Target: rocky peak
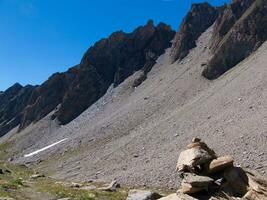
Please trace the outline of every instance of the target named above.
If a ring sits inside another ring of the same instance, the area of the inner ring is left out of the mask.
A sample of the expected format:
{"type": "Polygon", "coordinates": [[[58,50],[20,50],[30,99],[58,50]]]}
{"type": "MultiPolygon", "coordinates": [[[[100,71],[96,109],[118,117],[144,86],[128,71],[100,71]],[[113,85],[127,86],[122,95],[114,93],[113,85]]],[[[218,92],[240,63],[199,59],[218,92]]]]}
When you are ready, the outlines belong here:
{"type": "Polygon", "coordinates": [[[225,11],[218,19],[214,30],[213,39],[214,43],[213,48],[214,54],[204,70],[203,73],[204,76],[209,79],[215,79],[247,57],[259,47],[267,38],[267,2],[262,0],[258,0],[254,1],[250,0],[242,0],[238,1],[234,1],[231,5],[227,7],[225,11]]]}
{"type": "Polygon", "coordinates": [[[21,130],[30,124],[36,122],[44,117],[52,111],[59,105],[61,105],[52,118],[58,118],[61,124],[66,124],[75,118],[96,101],[103,95],[111,84],[118,85],[137,70],[144,70],[144,77],[155,63],[158,56],[162,54],[166,48],[170,47],[175,33],[169,26],[161,23],[154,27],[153,21],[149,20],[144,26],[140,26],[130,33],[119,31],[112,33],[109,37],[96,42],[84,55],[79,65],[72,67],[66,72],[53,74],[49,79],[39,86],[23,88],[20,84],[16,84],[6,91],[0,97],[0,112],[1,116],[0,127],[0,136],[6,133],[12,128],[20,124],[19,130],[21,130]],[[14,96],[19,97],[11,102],[10,99],[14,96]],[[23,98],[23,103],[17,102],[23,98]],[[3,97],[8,95],[8,99],[3,97]],[[17,95],[19,91],[20,95],[17,95]],[[14,120],[10,123],[13,118],[14,120]]]}
{"type": "Polygon", "coordinates": [[[210,26],[213,24],[216,19],[218,14],[218,10],[214,7],[207,3],[200,3],[196,4],[193,4],[190,10],[186,16],[183,20],[178,32],[176,34],[172,47],[171,54],[171,58],[173,62],[179,59],[182,59],[190,52],[188,51],[196,46],[196,41],[201,34],[210,26]]]}
{"type": "Polygon", "coordinates": [[[21,113],[26,107],[29,103],[30,98],[32,94],[32,92],[36,86],[28,85],[24,87],[17,83],[16,83],[5,91],[4,91],[0,97],[0,136],[1,136],[10,130],[18,125],[19,125],[21,118],[21,113]]]}
{"type": "Polygon", "coordinates": [[[232,3],[224,7],[220,13],[215,23],[212,38],[213,43],[212,44],[212,48],[214,52],[218,46],[218,45],[221,40],[228,32],[237,21],[252,4],[255,0],[233,0],[232,3]]]}
{"type": "Polygon", "coordinates": [[[157,26],[154,26],[153,21],[149,20],[147,24],[136,29],[131,33],[125,33],[121,31],[113,33],[107,38],[103,39],[90,48],[85,54],[81,62],[77,76],[71,85],[64,98],[62,105],[57,114],[59,120],[62,124],[66,124],[78,116],[83,111],[101,97],[112,83],[116,86],[136,71],[143,69],[147,73],[155,63],[157,57],[163,53],[166,48],[170,47],[172,38],[174,37],[175,32],[168,26],[162,23],[157,26]],[[79,102],[75,101],[79,98],[79,102]]]}

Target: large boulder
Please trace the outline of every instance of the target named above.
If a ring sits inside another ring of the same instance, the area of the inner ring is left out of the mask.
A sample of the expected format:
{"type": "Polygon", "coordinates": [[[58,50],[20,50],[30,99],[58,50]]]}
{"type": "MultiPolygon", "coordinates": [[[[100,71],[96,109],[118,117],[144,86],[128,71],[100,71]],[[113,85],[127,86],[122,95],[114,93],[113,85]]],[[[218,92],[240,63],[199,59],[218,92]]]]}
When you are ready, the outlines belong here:
{"type": "Polygon", "coordinates": [[[215,157],[216,159],[216,155],[213,150],[212,150],[204,143],[200,141],[192,141],[192,143],[188,145],[188,147],[189,149],[182,151],[179,156],[176,168],[178,172],[179,170],[180,172],[184,171],[189,171],[194,172],[196,168],[214,159],[215,157]]]}

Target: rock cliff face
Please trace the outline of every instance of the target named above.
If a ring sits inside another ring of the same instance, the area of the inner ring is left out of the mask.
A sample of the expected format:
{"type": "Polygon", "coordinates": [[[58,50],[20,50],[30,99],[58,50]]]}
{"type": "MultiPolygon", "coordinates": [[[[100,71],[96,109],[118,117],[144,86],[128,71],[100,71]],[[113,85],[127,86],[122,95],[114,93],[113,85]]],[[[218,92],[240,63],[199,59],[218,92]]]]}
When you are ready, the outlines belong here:
{"type": "Polygon", "coordinates": [[[70,83],[73,81],[76,76],[77,72],[77,70],[74,66],[74,68],[70,68],[67,72],[63,73],[57,73],[53,74],[50,78],[41,85],[35,88],[33,91],[28,105],[23,111],[22,117],[20,125],[20,130],[24,128],[28,125],[33,122],[35,122],[41,119],[53,110],[61,103],[65,94],[69,88],[70,83]]]}
{"type": "MultiPolygon", "coordinates": [[[[241,1],[243,6],[243,7],[247,8],[245,12],[240,8],[239,12],[229,11],[229,9],[233,10],[231,7],[226,9],[225,15],[218,19],[219,20],[225,19],[221,22],[216,23],[218,24],[234,24],[229,27],[227,33],[221,34],[215,41],[215,49],[214,55],[203,72],[204,76],[209,79],[215,79],[247,57],[259,47],[267,38],[267,2],[262,0],[257,0],[251,5],[251,1],[241,1]],[[241,16],[237,19],[232,21],[234,22],[229,23],[229,18],[236,18],[233,16],[241,16]],[[230,14],[231,17],[227,16],[229,12],[232,13],[240,13],[238,15],[230,14]]],[[[235,1],[232,5],[240,4],[240,1],[235,1]]],[[[218,30],[223,30],[223,28],[219,28],[218,30]]],[[[237,7],[242,8],[242,5],[237,7]]]]}
{"type": "Polygon", "coordinates": [[[19,124],[19,130],[23,129],[31,123],[39,120],[55,109],[59,105],[61,105],[53,116],[53,118],[57,118],[61,124],[66,124],[75,118],[101,97],[112,83],[116,86],[122,82],[129,76],[138,70],[143,70],[145,75],[150,71],[159,55],[163,54],[165,49],[171,46],[171,41],[176,33],[167,25],[160,23],[155,27],[151,20],[144,26],[139,27],[131,33],[126,33],[119,31],[112,34],[107,38],[99,41],[86,52],[82,59],[80,64],[63,73],[55,73],[46,81],[42,85],[34,87],[30,86],[23,87],[18,84],[16,84],[0,95],[0,137],[19,124]]]}
{"type": "Polygon", "coordinates": [[[214,25],[214,27],[211,46],[213,50],[214,52],[218,46],[219,43],[223,38],[230,30],[233,26],[244,13],[252,4],[255,0],[234,0],[232,3],[221,8],[221,11],[214,25]]]}
{"type": "Polygon", "coordinates": [[[177,34],[168,26],[163,23],[159,23],[156,27],[151,20],[145,25],[137,28],[131,33],[126,33],[119,31],[112,34],[107,38],[100,40],[87,51],[78,65],[71,68],[66,72],[53,74],[46,82],[39,86],[29,86],[23,87],[17,83],[6,91],[0,93],[0,135],[4,134],[14,127],[19,125],[20,130],[32,123],[41,119],[60,105],[52,118],[57,118],[61,124],[67,124],[82,113],[86,109],[104,95],[110,85],[117,86],[136,71],[143,70],[143,76],[138,79],[132,87],[135,87],[142,83],[160,55],[163,54],[165,49],[171,46],[171,41],[175,35],[171,51],[171,58],[172,62],[183,59],[196,44],[198,37],[214,23],[210,45],[212,56],[201,74],[208,79],[215,79],[247,57],[261,45],[267,38],[267,2],[264,0],[233,0],[231,4],[220,7],[213,7],[207,3],[193,4],[191,9],[184,19],[177,34]]]}
{"type": "Polygon", "coordinates": [[[147,73],[154,64],[159,55],[163,53],[166,48],[170,47],[171,43],[170,42],[174,36],[175,32],[168,26],[162,23],[155,27],[152,21],[149,21],[146,25],[138,28],[131,33],[125,33],[121,31],[113,33],[109,38],[101,40],[98,42],[86,52],[78,68],[78,72],[77,76],[71,85],[65,96],[60,109],[56,114],[59,120],[63,125],[71,121],[103,95],[112,83],[116,86],[119,84],[136,71],[141,69],[147,73]]]}
{"type": "Polygon", "coordinates": [[[21,120],[21,113],[29,103],[29,100],[31,97],[32,92],[35,88],[35,86],[28,85],[24,87],[17,83],[15,84],[0,95],[0,136],[1,136],[19,124],[21,120]]]}
{"type": "Polygon", "coordinates": [[[173,62],[177,60],[183,59],[188,54],[190,49],[194,48],[196,45],[196,41],[201,34],[209,27],[213,24],[216,19],[218,15],[219,9],[217,8],[212,7],[210,4],[206,3],[200,3],[198,4],[193,4],[190,11],[189,12],[183,20],[183,21],[175,37],[171,53],[171,58],[173,62]]]}
{"type": "Polygon", "coordinates": [[[259,47],[267,38],[267,21],[266,6],[267,2],[263,0],[233,0],[229,5],[225,5],[221,7],[213,7],[207,3],[193,4],[191,9],[183,21],[176,35],[172,46],[171,57],[172,62],[183,59],[189,52],[189,50],[195,47],[196,41],[200,35],[202,33],[214,23],[213,31],[211,39],[210,48],[213,56],[207,64],[203,71],[202,75],[208,79],[214,79],[218,77],[247,57],[259,47]]]}

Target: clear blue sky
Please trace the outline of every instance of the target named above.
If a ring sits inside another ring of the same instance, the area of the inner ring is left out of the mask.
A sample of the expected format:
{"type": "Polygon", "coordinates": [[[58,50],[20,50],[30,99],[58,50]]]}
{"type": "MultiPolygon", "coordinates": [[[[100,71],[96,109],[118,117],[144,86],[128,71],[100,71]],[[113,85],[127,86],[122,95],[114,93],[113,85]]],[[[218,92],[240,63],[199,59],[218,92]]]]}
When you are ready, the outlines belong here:
{"type": "MultiPolygon", "coordinates": [[[[153,19],[155,23],[162,21],[171,25],[176,31],[181,21],[193,2],[203,2],[199,0],[187,0],[0,0],[0,22],[1,26],[0,33],[0,90],[4,90],[16,82],[23,84],[39,84],[46,80],[53,73],[59,71],[64,71],[74,65],[79,63],[85,51],[98,40],[117,30],[122,30],[128,32],[132,31],[135,27],[145,24],[148,19],[153,19]]],[[[220,5],[230,0],[208,0],[208,2],[214,5],[220,5]]]]}

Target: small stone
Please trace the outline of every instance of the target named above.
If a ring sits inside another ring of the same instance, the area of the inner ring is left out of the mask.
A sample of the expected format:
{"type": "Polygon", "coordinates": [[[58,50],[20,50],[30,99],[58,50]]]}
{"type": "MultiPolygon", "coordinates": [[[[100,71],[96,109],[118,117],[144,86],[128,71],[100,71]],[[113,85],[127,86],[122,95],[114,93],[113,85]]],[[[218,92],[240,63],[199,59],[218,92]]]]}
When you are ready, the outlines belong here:
{"type": "Polygon", "coordinates": [[[31,179],[35,179],[45,177],[45,175],[37,173],[30,176],[31,179]]]}
{"type": "Polygon", "coordinates": [[[216,172],[221,171],[228,167],[232,167],[233,165],[234,160],[232,156],[221,156],[223,157],[218,157],[218,158],[211,161],[208,168],[208,173],[212,173],[216,172]]]}
{"type": "Polygon", "coordinates": [[[193,138],[192,141],[192,143],[199,142],[202,140],[199,138],[193,138]]]}
{"type": "Polygon", "coordinates": [[[82,184],[78,183],[72,182],[70,187],[74,188],[78,188],[82,187],[82,184]]]}

